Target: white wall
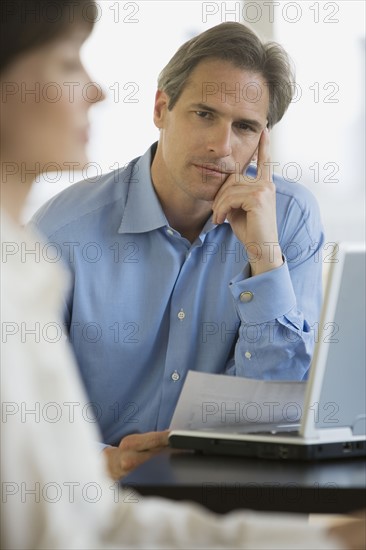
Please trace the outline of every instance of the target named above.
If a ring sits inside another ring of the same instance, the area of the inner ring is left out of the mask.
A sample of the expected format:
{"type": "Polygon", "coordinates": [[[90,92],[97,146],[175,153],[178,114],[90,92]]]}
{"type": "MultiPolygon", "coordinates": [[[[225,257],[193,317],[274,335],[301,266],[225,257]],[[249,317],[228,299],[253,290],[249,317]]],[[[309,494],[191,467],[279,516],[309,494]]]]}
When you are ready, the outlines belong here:
{"type": "MultiPolygon", "coordinates": [[[[328,241],[343,240],[365,240],[365,54],[365,2],[349,0],[338,2],[296,2],[302,9],[302,18],[296,23],[289,23],[279,11],[274,23],[274,36],[291,54],[296,66],[297,78],[302,97],[291,106],[284,119],[274,131],[274,156],[280,162],[282,171],[287,163],[297,163],[302,169],[302,180],[315,194],[319,201],[328,241]]],[[[292,19],[297,14],[292,10],[287,13],[292,19]]],[[[295,164],[291,176],[296,179],[295,164]]]]}
{"type": "MultiPolygon", "coordinates": [[[[364,89],[365,3],[361,0],[345,0],[336,2],[284,1],[228,2],[206,2],[191,0],[122,2],[103,0],[100,4],[100,19],[83,52],[85,63],[93,79],[102,83],[109,99],[91,111],[93,133],[89,149],[90,166],[87,176],[109,171],[143,153],[158,136],[152,121],[152,111],[158,73],[181,44],[195,34],[226,20],[243,21],[253,25],[265,38],[278,40],[288,50],[296,64],[298,88],[302,97],[290,106],[289,111],[272,133],[272,160],[279,163],[278,171],[294,181],[301,175],[301,181],[313,191],[319,200],[328,241],[344,239],[363,240],[365,232],[365,165],[364,161],[365,129],[364,89]]],[[[70,183],[67,175],[58,180],[50,175],[36,183],[24,215],[25,220],[48,198],[70,183]]],[[[83,174],[75,174],[74,181],[80,180],[83,174]]]]}

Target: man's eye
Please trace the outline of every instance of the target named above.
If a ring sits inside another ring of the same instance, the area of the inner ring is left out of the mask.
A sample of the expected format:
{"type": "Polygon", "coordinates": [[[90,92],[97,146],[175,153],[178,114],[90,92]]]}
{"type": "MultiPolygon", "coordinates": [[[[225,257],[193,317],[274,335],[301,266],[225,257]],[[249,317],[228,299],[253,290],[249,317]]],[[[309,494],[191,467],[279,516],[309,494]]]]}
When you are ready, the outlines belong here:
{"type": "Polygon", "coordinates": [[[245,123],[238,123],[237,126],[240,130],[245,131],[254,131],[252,127],[249,125],[245,123]]]}
{"type": "Polygon", "coordinates": [[[210,112],[204,111],[196,111],[197,116],[199,116],[201,118],[210,118],[208,117],[212,114],[210,112]]]}

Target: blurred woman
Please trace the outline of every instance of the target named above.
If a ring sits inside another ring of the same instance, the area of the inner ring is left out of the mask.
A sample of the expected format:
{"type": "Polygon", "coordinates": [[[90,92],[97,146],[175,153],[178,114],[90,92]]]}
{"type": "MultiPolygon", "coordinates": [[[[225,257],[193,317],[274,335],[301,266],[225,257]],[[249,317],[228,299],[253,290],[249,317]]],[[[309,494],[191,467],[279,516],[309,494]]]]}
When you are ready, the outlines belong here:
{"type": "Polygon", "coordinates": [[[92,83],[80,60],[80,49],[92,29],[96,15],[95,5],[89,1],[71,2],[22,1],[1,2],[1,33],[0,64],[1,92],[1,127],[2,196],[3,206],[13,218],[18,218],[20,209],[32,182],[42,171],[65,169],[69,166],[81,169],[87,161],[86,151],[89,129],[88,112],[92,104],[104,98],[101,87],[92,83]]]}

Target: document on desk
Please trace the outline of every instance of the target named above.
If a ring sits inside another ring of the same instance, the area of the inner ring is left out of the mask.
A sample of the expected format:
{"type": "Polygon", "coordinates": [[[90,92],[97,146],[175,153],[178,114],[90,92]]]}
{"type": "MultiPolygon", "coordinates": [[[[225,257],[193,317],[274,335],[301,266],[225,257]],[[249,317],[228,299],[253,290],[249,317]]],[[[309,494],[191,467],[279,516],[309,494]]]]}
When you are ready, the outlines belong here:
{"type": "Polygon", "coordinates": [[[246,378],[189,371],[182,390],[171,422],[170,429],[181,430],[209,430],[238,432],[243,431],[247,432],[279,425],[283,426],[294,425],[300,422],[302,414],[306,382],[278,381],[265,381],[246,378]]]}

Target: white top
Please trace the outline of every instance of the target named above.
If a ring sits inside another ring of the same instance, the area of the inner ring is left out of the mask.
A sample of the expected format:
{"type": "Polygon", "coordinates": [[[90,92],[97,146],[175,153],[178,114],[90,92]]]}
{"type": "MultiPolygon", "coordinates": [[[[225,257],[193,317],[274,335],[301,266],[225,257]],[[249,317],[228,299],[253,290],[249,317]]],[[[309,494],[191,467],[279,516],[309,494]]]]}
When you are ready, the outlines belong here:
{"type": "Polygon", "coordinates": [[[2,324],[1,381],[2,420],[1,471],[2,490],[1,527],[1,547],[8,549],[38,549],[151,548],[188,548],[297,549],[301,548],[334,549],[341,547],[326,537],[321,527],[308,525],[306,517],[294,518],[288,515],[238,512],[220,518],[196,505],[168,502],[159,498],[142,498],[130,491],[119,492],[116,485],[107,477],[102,455],[97,453],[94,444],[98,436],[92,408],[88,402],[80,383],[75,365],[58,317],[59,301],[65,285],[61,271],[56,266],[42,258],[41,247],[37,248],[32,237],[13,225],[2,211],[1,258],[2,292],[1,319],[2,324]]]}

